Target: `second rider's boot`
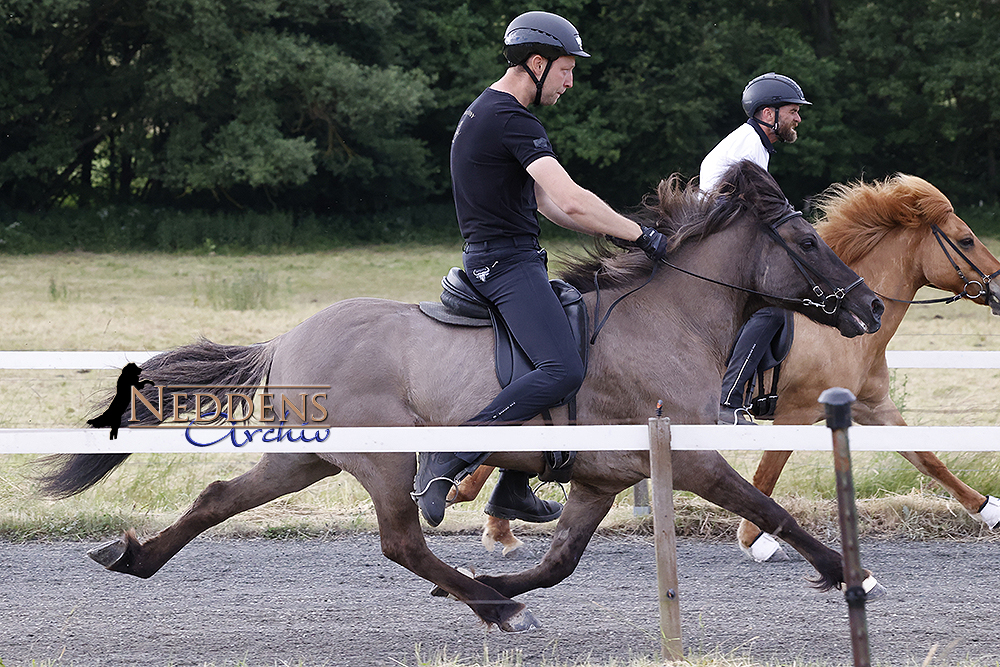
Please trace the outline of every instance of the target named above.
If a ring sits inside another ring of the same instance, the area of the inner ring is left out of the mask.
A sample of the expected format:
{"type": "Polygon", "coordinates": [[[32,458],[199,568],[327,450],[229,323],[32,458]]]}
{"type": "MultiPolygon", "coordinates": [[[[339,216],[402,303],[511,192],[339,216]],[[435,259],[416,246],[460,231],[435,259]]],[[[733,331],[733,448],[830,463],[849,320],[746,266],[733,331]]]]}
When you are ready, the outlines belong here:
{"type": "Polygon", "coordinates": [[[529,484],[530,477],[527,473],[511,470],[502,470],[496,486],[485,508],[485,512],[494,517],[511,520],[518,519],[529,522],[542,523],[558,519],[562,511],[562,505],[558,502],[539,499],[532,490],[529,484]]]}

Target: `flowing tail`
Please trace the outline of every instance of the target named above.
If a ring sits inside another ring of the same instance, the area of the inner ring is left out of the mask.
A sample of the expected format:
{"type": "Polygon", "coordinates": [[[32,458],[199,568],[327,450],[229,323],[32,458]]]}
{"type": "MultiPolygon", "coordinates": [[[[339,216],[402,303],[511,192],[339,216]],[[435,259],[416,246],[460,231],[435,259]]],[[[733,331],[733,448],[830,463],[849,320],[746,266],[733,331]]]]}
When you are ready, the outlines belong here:
{"type": "MultiPolygon", "coordinates": [[[[152,402],[157,396],[156,385],[205,385],[213,388],[202,390],[223,399],[228,387],[244,387],[243,393],[252,397],[268,375],[276,346],[277,338],[268,342],[248,346],[222,345],[203,339],[193,344],[177,348],[153,357],[143,364],[141,377],[153,382],[154,386],[143,389],[143,394],[152,402]]],[[[101,481],[126,460],[130,454],[57,454],[40,459],[39,463],[44,469],[36,478],[41,494],[55,498],[66,498],[82,492],[101,481]]],[[[154,425],[160,421],[137,401],[138,425],[154,425]]],[[[161,408],[163,415],[172,414],[172,398],[164,391],[164,404],[161,408]]],[[[121,427],[128,427],[129,413],[122,416],[121,427]]],[[[104,410],[110,402],[110,397],[96,408],[104,410]]],[[[225,415],[217,415],[219,422],[225,420],[225,415]]]]}

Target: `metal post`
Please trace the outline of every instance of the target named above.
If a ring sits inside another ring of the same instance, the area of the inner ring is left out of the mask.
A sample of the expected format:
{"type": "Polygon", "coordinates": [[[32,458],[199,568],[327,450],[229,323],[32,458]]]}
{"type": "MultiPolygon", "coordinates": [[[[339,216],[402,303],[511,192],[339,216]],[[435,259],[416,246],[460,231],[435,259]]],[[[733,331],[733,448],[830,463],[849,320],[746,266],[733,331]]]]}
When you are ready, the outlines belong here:
{"type": "Polygon", "coordinates": [[[851,423],[851,406],[856,397],[848,390],[843,388],[830,388],[823,392],[818,400],[825,405],[827,425],[832,431],[839,513],[844,564],[845,596],[848,605],[852,652],[855,667],[870,667],[869,642],[865,610],[866,594],[862,585],[864,574],[860,564],[856,508],[848,436],[848,429],[851,423]]]}
{"type": "Polygon", "coordinates": [[[651,514],[650,498],[648,480],[644,479],[633,485],[633,492],[634,504],[633,515],[637,517],[642,516],[647,516],[651,514]]]}
{"type": "Polygon", "coordinates": [[[670,446],[669,419],[662,418],[661,405],[657,405],[657,417],[649,419],[648,426],[650,441],[650,467],[652,483],[652,502],[661,634],[661,649],[663,658],[672,661],[683,661],[683,652],[678,587],[676,544],[673,498],[673,479],[670,446]]]}

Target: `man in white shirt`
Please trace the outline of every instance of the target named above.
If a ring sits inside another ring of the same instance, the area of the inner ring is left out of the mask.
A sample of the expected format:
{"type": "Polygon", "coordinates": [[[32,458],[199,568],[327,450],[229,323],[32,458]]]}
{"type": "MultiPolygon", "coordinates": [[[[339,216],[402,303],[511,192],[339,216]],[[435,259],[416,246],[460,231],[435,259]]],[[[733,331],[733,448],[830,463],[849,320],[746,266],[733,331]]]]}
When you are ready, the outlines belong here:
{"type": "MultiPolygon", "coordinates": [[[[796,128],[801,121],[799,113],[801,106],[810,105],[797,83],[788,77],[771,72],[757,77],[747,84],[741,101],[749,120],[722,140],[704,159],[701,165],[699,181],[701,190],[707,192],[714,190],[725,171],[735,162],[749,160],[766,169],[777,142],[792,143],[797,139],[796,128]]],[[[755,372],[776,366],[787,354],[791,336],[781,336],[783,331],[791,329],[791,313],[779,308],[769,307],[757,311],[739,332],[722,383],[719,423],[732,424],[753,424],[749,411],[749,392],[755,372]]]]}

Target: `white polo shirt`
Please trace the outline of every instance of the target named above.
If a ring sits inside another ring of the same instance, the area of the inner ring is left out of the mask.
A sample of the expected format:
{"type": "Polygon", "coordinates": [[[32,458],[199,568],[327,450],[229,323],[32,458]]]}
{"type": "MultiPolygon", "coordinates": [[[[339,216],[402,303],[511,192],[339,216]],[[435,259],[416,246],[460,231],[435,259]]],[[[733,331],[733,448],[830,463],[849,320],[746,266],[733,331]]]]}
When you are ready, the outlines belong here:
{"type": "Polygon", "coordinates": [[[699,187],[704,193],[714,189],[724,174],[731,165],[742,160],[750,160],[767,170],[771,153],[775,152],[771,143],[751,118],[732,132],[710,151],[703,160],[700,168],[699,187]]]}

